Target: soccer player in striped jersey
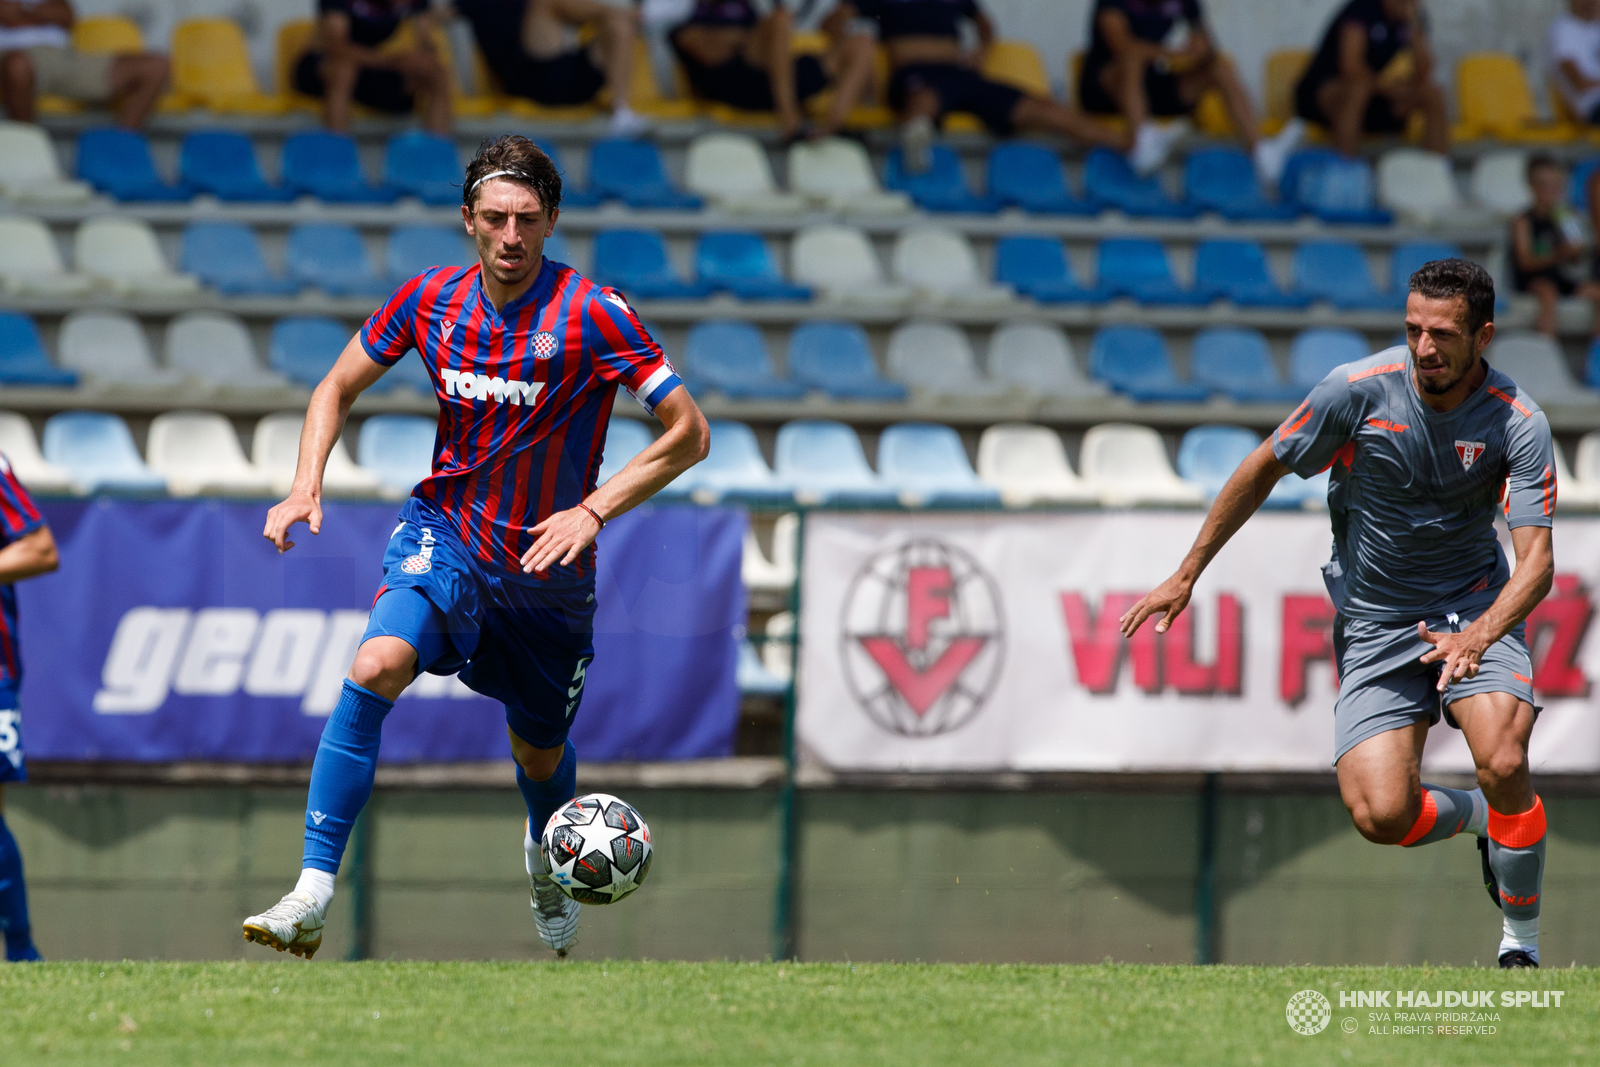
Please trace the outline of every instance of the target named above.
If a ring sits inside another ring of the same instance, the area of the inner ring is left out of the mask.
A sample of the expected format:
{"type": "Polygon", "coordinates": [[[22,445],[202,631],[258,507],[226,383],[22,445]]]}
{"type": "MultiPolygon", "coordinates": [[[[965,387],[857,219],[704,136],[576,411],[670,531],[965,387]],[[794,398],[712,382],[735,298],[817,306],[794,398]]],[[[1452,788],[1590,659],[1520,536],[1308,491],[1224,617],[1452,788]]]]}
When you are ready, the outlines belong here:
{"type": "Polygon", "coordinates": [[[41,959],[32,940],[20,851],[3,818],[4,783],[26,781],[18,693],[22,672],[17,627],[17,609],[14,582],[54,571],[58,565],[57,547],[45,520],[3,455],[0,455],[0,926],[7,961],[29,961],[41,959]]]}
{"type": "Polygon", "coordinates": [[[271,909],[244,920],[245,938],[308,957],[318,949],[337,871],[354,821],[371,793],[383,719],[418,673],[456,674],[474,690],[505,704],[509,740],[528,814],[523,844],[536,926],[543,942],[563,955],[575,934],[579,909],[549,878],[537,841],[545,823],[575,792],[576,753],[567,738],[593,656],[594,538],[607,521],[643,502],[705,456],[710,442],[706,422],[664,354],[623,297],[542,256],[559,213],[562,180],[546,155],[525,137],[505,136],[484,145],[465,172],[462,215],[481,262],[469,268],[435,267],[404,284],[354,337],[309,402],[292,493],[269,512],[263,536],[288,552],[290,527],[304,521],[314,535],[321,529],[320,485],[324,465],[355,398],[414,346],[433,380],[440,410],[432,469],[401,509],[364,639],[318,747],[308,797],[302,874],[296,888],[271,909]],[[620,386],[664,424],[664,433],[602,487],[595,487],[612,406],[620,386]]]}

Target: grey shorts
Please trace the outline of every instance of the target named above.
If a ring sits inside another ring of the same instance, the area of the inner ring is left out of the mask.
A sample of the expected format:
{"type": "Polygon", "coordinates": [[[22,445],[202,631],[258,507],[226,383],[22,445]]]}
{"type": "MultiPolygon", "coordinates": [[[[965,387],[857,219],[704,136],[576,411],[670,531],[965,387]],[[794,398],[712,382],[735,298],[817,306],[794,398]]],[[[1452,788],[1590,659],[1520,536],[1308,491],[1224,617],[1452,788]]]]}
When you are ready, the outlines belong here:
{"type": "MultiPolygon", "coordinates": [[[[1447,710],[1450,702],[1482,693],[1505,692],[1539,709],[1533,693],[1531,660],[1522,623],[1486,651],[1476,677],[1451,684],[1442,696],[1436,690],[1441,664],[1419,662],[1431,646],[1417,636],[1415,623],[1378,622],[1337,616],[1334,628],[1334,646],[1341,688],[1335,706],[1335,765],[1346,752],[1367,738],[1426,719],[1436,724],[1442,716],[1453,727],[1458,726],[1447,710]]],[[[1462,616],[1454,625],[1447,617],[1431,617],[1425,620],[1430,631],[1448,632],[1466,627],[1472,619],[1462,616]]]]}
{"type": "Polygon", "coordinates": [[[115,56],[108,54],[83,53],[71,48],[41,45],[26,49],[34,68],[36,93],[60,96],[82,103],[103,103],[111,99],[111,67],[115,56]]]}

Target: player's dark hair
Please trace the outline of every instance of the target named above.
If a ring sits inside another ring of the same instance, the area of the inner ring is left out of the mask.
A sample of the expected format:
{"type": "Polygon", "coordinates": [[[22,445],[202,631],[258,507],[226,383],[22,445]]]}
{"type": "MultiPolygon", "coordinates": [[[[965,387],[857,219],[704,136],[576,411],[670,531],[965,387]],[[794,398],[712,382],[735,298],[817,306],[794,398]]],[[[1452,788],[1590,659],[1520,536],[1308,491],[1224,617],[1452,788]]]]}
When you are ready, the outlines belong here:
{"type": "Polygon", "coordinates": [[[520,135],[503,135],[494,139],[482,142],[474,158],[467,166],[462,191],[463,201],[469,211],[474,210],[478,188],[490,175],[526,184],[537,196],[541,206],[548,214],[559,207],[562,189],[561,176],[548,155],[534,142],[520,135]]]}
{"type": "Polygon", "coordinates": [[[1560,164],[1556,158],[1547,153],[1533,153],[1527,160],[1525,166],[1525,177],[1530,180],[1539,171],[1546,168],[1559,169],[1560,164]]]}
{"type": "Polygon", "coordinates": [[[1493,321],[1495,292],[1493,280],[1486,270],[1477,264],[1460,258],[1450,258],[1430,261],[1422,265],[1409,279],[1409,291],[1431,299],[1449,299],[1459,297],[1465,302],[1467,325],[1470,334],[1475,335],[1484,325],[1493,321]]]}

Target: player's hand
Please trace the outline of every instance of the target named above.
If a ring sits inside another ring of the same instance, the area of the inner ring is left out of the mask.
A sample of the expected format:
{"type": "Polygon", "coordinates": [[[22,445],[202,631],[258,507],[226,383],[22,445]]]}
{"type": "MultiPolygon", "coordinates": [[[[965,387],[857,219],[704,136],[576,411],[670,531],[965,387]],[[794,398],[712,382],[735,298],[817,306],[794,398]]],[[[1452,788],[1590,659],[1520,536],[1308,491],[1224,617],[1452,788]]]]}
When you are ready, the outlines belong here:
{"type": "Polygon", "coordinates": [[[1120,618],[1119,625],[1123,637],[1130,638],[1148,617],[1159,614],[1163,616],[1155,625],[1157,634],[1165,633],[1172,622],[1188,603],[1192,594],[1192,582],[1174,575],[1142,598],[1120,618]]]}
{"type": "Polygon", "coordinates": [[[1418,637],[1434,646],[1419,659],[1424,663],[1444,663],[1436,689],[1442,693],[1450,683],[1473,678],[1478,674],[1482,658],[1488,646],[1470,628],[1460,633],[1436,633],[1428,630],[1424,622],[1418,621],[1418,637]]]}
{"type": "Polygon", "coordinates": [[[322,511],[319,500],[309,492],[302,490],[295,490],[282,502],[270,509],[263,533],[264,537],[273,543],[281,554],[294,547],[296,543],[286,538],[294,523],[305,522],[313,535],[319,534],[322,521],[322,511]]]}
{"type": "Polygon", "coordinates": [[[596,518],[581,506],[555,513],[531,529],[536,538],[534,543],[521,558],[523,573],[544,574],[553,563],[563,566],[572,564],[600,531],[596,518]]]}

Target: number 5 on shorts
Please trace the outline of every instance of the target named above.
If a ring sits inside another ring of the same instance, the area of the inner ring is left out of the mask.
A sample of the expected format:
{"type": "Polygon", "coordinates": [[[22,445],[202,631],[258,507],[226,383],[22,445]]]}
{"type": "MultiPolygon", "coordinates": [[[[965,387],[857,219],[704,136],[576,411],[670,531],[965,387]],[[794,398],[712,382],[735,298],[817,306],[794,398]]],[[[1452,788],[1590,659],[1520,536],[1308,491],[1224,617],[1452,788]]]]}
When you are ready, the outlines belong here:
{"type": "Polygon", "coordinates": [[[567,694],[569,699],[566,709],[566,717],[571,718],[580,700],[586,679],[586,672],[593,659],[592,655],[581,658],[576,665],[567,694]]]}

